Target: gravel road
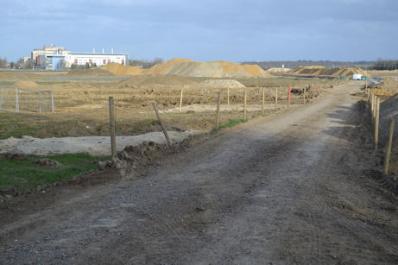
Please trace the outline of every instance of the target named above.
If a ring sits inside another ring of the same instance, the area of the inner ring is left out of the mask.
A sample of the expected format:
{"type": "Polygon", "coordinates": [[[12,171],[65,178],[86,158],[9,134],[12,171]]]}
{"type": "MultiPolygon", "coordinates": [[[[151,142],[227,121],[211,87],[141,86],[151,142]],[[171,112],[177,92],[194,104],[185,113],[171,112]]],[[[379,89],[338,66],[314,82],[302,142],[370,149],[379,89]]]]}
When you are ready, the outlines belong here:
{"type": "Polygon", "coordinates": [[[398,264],[398,218],[396,197],[385,191],[371,176],[373,161],[363,142],[366,137],[361,135],[360,108],[350,93],[358,90],[356,83],[348,83],[328,93],[315,103],[283,113],[255,120],[222,132],[209,140],[182,153],[166,158],[157,166],[149,169],[145,177],[133,180],[124,180],[59,194],[46,204],[29,210],[25,208],[0,209],[0,264],[180,264],[271,264],[275,265],[292,264],[337,265],[398,264]]]}

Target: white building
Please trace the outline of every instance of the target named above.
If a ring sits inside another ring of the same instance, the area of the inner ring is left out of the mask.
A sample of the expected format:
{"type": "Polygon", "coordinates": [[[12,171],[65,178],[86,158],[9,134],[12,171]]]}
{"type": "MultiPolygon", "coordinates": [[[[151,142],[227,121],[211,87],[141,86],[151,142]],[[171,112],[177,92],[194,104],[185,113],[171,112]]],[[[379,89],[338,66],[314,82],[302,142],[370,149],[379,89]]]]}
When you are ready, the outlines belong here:
{"type": "Polygon", "coordinates": [[[115,63],[119,64],[126,65],[128,58],[126,54],[114,54],[112,49],[112,53],[94,53],[78,53],[69,51],[62,47],[52,45],[46,46],[40,49],[34,49],[31,54],[32,63],[34,61],[35,66],[47,69],[48,70],[59,70],[65,68],[71,68],[75,66],[82,66],[97,67],[105,65],[111,63],[115,63]]]}
{"type": "Polygon", "coordinates": [[[65,55],[64,59],[65,63],[65,67],[68,68],[72,67],[74,65],[84,65],[97,66],[97,67],[105,65],[111,63],[115,63],[125,65],[127,64],[127,55],[123,54],[110,54],[84,53],[70,53],[66,55],[65,55]]]}

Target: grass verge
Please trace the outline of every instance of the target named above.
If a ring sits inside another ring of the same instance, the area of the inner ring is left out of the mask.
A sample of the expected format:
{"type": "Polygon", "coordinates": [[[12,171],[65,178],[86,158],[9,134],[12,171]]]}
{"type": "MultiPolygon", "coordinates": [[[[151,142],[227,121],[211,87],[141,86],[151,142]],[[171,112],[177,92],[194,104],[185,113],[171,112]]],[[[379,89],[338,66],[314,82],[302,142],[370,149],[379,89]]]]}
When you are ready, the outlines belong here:
{"type": "Polygon", "coordinates": [[[22,193],[36,189],[39,186],[43,186],[57,182],[69,180],[76,176],[92,171],[96,169],[96,163],[100,158],[91,156],[87,154],[66,154],[64,155],[57,155],[44,157],[30,156],[25,156],[9,158],[5,157],[0,157],[0,190],[6,191],[11,190],[15,193],[22,193]],[[57,166],[43,165],[37,162],[41,159],[48,159],[51,161],[56,161],[57,166]]]}
{"type": "Polygon", "coordinates": [[[247,121],[244,119],[229,119],[227,122],[223,123],[220,125],[220,129],[227,128],[231,128],[247,121]]]}

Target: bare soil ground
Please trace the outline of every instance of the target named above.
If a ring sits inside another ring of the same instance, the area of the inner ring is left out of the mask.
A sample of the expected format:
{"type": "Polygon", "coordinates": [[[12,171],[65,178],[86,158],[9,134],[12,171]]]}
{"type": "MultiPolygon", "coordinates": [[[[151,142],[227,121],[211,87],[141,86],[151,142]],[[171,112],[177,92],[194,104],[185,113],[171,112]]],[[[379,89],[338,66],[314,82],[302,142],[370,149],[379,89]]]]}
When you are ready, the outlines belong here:
{"type": "Polygon", "coordinates": [[[225,131],[185,152],[170,156],[160,161],[158,166],[149,168],[143,178],[123,180],[104,185],[75,189],[67,188],[55,194],[11,208],[3,207],[0,211],[0,264],[282,264],[356,264],[398,264],[398,225],[397,198],[384,190],[372,177],[377,175],[361,122],[363,111],[356,103],[358,99],[347,95],[357,92],[357,82],[336,88],[316,104],[304,106],[292,113],[283,113],[255,120],[225,131]]]}
{"type": "MultiPolygon", "coordinates": [[[[117,135],[132,135],[156,131],[160,131],[150,102],[156,101],[160,110],[165,111],[163,117],[165,123],[170,129],[191,130],[189,129],[208,131],[214,127],[217,92],[222,90],[222,104],[227,104],[227,87],[231,83],[238,83],[235,79],[231,80],[187,77],[175,76],[119,76],[103,75],[97,71],[95,76],[85,71],[77,71],[68,73],[0,72],[0,110],[5,109],[10,112],[0,112],[0,138],[19,137],[26,135],[40,138],[78,136],[104,136],[109,134],[108,117],[108,96],[113,96],[116,102],[117,126],[117,135]],[[186,113],[179,113],[180,93],[184,87],[183,100],[183,106],[199,105],[208,106],[204,112],[202,107],[198,112],[194,109],[186,113]],[[36,95],[39,90],[52,91],[55,101],[55,113],[48,112],[51,108],[50,98],[41,99],[36,95]],[[21,113],[17,114],[13,112],[16,107],[16,88],[21,88],[19,102],[21,113]]],[[[317,89],[328,89],[340,81],[315,79],[311,80],[273,77],[269,78],[241,78],[237,81],[247,86],[248,106],[261,104],[262,93],[261,88],[266,86],[266,106],[273,106],[275,89],[279,89],[278,100],[281,105],[286,104],[288,85],[298,88],[303,88],[311,84],[317,89]]],[[[231,86],[230,91],[230,101],[233,111],[224,112],[221,116],[221,122],[243,117],[243,105],[244,89],[231,86]]],[[[301,96],[295,94],[292,99],[294,104],[302,104],[301,96]]],[[[258,107],[252,111],[249,107],[250,115],[258,115],[258,107]]],[[[272,109],[266,113],[273,113],[272,109]]]]}

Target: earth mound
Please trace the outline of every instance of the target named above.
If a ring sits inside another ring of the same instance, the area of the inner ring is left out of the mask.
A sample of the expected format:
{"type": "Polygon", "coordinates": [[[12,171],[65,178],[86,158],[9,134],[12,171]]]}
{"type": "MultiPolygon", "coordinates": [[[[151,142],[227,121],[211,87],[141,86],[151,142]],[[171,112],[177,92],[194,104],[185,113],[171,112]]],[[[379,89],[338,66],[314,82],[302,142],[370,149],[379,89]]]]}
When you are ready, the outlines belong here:
{"type": "Polygon", "coordinates": [[[28,80],[22,80],[15,82],[15,87],[22,89],[28,89],[37,88],[38,86],[38,84],[36,82],[28,80]]]}
{"type": "Polygon", "coordinates": [[[235,80],[227,79],[213,79],[211,80],[206,80],[202,82],[201,81],[201,85],[212,88],[244,88],[245,86],[241,83],[235,80]]]}

